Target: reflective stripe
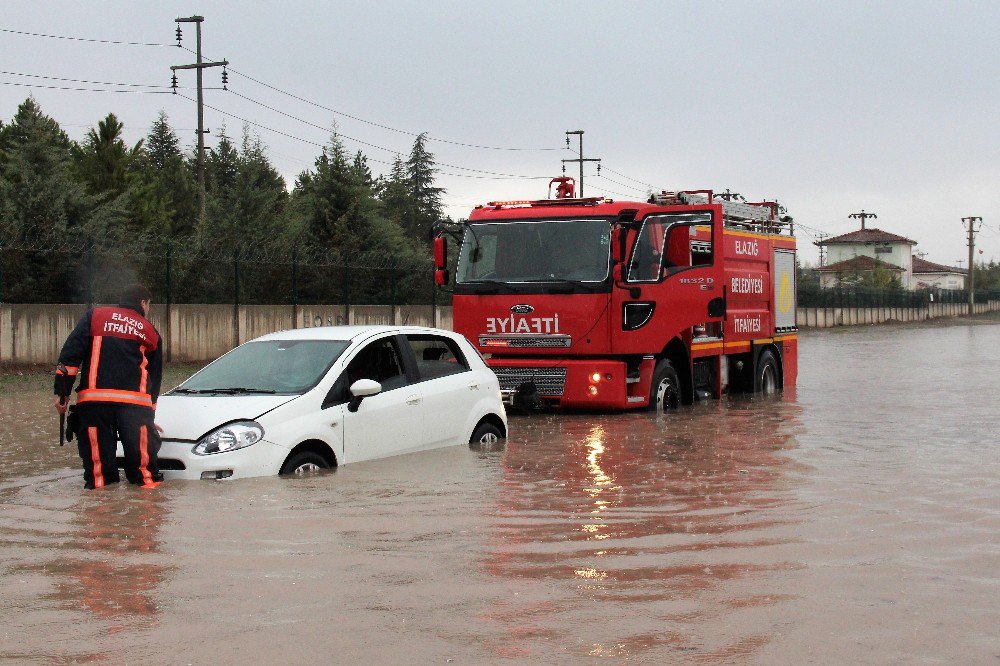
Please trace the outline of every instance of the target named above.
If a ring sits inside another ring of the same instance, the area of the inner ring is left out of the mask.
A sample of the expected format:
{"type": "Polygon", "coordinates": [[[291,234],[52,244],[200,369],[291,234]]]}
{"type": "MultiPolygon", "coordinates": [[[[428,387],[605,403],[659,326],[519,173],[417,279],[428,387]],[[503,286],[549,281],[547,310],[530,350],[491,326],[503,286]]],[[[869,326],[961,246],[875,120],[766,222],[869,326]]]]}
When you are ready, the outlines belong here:
{"type": "Polygon", "coordinates": [[[78,392],[77,403],[96,402],[104,402],[133,404],[152,408],[153,404],[151,398],[148,394],[132,391],[109,389],[85,389],[78,392]]]}
{"type": "Polygon", "coordinates": [[[147,467],[149,462],[148,445],[148,437],[147,426],[144,425],[140,427],[140,439],[139,443],[140,455],[140,459],[139,470],[143,479],[144,484],[148,484],[152,483],[152,477],[147,467]]]}
{"type": "Polygon", "coordinates": [[[140,374],[139,393],[146,393],[146,389],[148,376],[147,367],[148,363],[148,359],[145,353],[145,348],[140,346],[140,351],[142,358],[140,366],[140,374]]]}
{"type": "Polygon", "coordinates": [[[95,387],[97,383],[97,377],[103,336],[94,336],[92,344],[92,349],[90,361],[89,376],[88,387],[95,387]]]}
{"type": "Polygon", "coordinates": [[[65,366],[66,372],[67,375],[71,376],[75,376],[77,375],[79,371],[79,367],[77,367],[65,366]]]}
{"type": "Polygon", "coordinates": [[[90,443],[93,469],[94,483],[95,489],[104,487],[103,473],[96,427],[88,427],[88,435],[90,443]]]}

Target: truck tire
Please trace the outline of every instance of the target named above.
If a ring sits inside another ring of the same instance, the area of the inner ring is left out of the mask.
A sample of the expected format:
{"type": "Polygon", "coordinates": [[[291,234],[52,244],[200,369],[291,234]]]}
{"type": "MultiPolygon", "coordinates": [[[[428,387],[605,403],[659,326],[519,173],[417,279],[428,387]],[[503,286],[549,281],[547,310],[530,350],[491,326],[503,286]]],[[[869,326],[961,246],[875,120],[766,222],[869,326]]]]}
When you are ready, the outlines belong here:
{"type": "Polygon", "coordinates": [[[780,387],[780,382],[778,364],[773,352],[769,350],[765,350],[759,355],[754,375],[754,392],[766,396],[776,394],[780,387]]]}
{"type": "Polygon", "coordinates": [[[658,362],[654,370],[650,391],[650,395],[648,409],[657,413],[663,413],[677,409],[681,403],[681,389],[678,376],[670,361],[664,359],[658,362]]]}

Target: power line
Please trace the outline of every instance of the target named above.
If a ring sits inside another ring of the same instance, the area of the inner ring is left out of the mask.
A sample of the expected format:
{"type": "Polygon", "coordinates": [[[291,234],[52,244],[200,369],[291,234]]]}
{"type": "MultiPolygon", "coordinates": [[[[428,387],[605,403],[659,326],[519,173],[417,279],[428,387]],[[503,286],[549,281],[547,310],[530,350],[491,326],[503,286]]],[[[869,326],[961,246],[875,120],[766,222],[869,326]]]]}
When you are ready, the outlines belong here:
{"type": "Polygon", "coordinates": [[[656,186],[646,182],[631,177],[619,172],[613,170],[604,166],[603,168],[604,170],[623,178],[627,179],[655,190],[656,186]]]}
{"type": "Polygon", "coordinates": [[[172,86],[134,83],[126,83],[86,80],[24,73],[9,71],[0,71],[0,74],[49,80],[112,86],[130,87],[160,89],[170,89],[172,86]]]}
{"type": "Polygon", "coordinates": [[[59,86],[0,81],[0,85],[5,85],[32,88],[45,89],[75,91],[92,92],[115,93],[150,94],[172,94],[169,90],[118,89],[100,88],[90,88],[59,86]]]}
{"type": "MultiPolygon", "coordinates": [[[[272,132],[279,135],[321,148],[326,148],[324,144],[279,130],[269,126],[248,119],[206,103],[204,106],[225,116],[230,117],[258,128],[272,132]]],[[[439,170],[438,175],[461,178],[491,180],[525,180],[548,179],[548,176],[528,176],[511,174],[482,175],[453,173],[439,170]]],[[[368,161],[389,166],[393,166],[392,162],[366,156],[368,161]]],[[[177,93],[178,96],[193,102],[197,100],[182,94],[177,93]]],[[[443,164],[435,162],[435,166],[443,164]]],[[[484,172],[489,174],[494,172],[484,172]]]]}
{"type": "Polygon", "coordinates": [[[84,38],[71,36],[37,33],[10,29],[0,28],[0,32],[27,36],[86,42],[120,45],[141,46],[153,46],[160,47],[173,46],[172,44],[158,43],[134,42],[102,39],[84,38]]]}
{"type": "MultiPolygon", "coordinates": [[[[232,68],[228,71],[269,89],[294,99],[337,115],[381,129],[415,137],[423,133],[404,130],[346,113],[287,91],[232,68]]],[[[478,144],[439,138],[425,132],[426,140],[452,145],[477,149],[508,151],[560,151],[564,148],[546,147],[507,147],[478,144]]],[[[189,51],[187,47],[180,47],[189,51]]]]}

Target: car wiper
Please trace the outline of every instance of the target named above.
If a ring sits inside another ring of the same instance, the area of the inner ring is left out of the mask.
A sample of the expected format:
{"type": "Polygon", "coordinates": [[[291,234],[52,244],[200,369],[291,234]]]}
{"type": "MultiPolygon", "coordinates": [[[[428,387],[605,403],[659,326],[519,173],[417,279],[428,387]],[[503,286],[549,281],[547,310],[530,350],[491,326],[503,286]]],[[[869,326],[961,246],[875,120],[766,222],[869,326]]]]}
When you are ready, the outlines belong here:
{"type": "Polygon", "coordinates": [[[255,388],[239,387],[226,387],[224,388],[206,389],[201,392],[209,393],[240,394],[276,394],[275,390],[255,388]]]}
{"type": "Polygon", "coordinates": [[[181,388],[174,389],[171,393],[198,394],[274,394],[277,392],[269,389],[262,389],[242,387],[225,387],[223,388],[195,389],[181,388]]]}

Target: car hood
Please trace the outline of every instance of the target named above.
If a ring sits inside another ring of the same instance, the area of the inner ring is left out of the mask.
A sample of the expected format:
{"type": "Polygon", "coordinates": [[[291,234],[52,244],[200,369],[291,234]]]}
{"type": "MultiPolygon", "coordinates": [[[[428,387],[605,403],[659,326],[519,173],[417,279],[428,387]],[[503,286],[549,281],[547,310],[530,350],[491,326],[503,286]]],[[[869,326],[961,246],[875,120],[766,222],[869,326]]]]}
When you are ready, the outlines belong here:
{"type": "Polygon", "coordinates": [[[172,439],[196,441],[219,426],[236,420],[253,420],[283,404],[300,397],[295,395],[245,395],[237,396],[215,395],[164,395],[157,402],[155,421],[162,430],[161,436],[165,439],[172,439]]]}

